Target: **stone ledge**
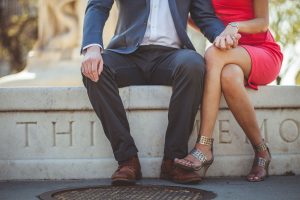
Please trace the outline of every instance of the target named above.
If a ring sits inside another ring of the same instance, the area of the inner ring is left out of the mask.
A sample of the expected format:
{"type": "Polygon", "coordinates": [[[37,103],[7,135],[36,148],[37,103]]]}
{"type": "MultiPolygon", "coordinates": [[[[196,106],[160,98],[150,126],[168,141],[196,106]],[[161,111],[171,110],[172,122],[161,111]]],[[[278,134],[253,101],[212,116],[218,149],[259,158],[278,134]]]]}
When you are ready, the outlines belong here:
{"type": "MultiPolygon", "coordinates": [[[[109,143],[104,135],[101,124],[92,109],[88,100],[85,89],[80,87],[39,88],[0,88],[0,180],[29,179],[68,179],[91,178],[109,178],[114,168],[115,164],[109,143]]],[[[269,144],[273,157],[270,170],[271,175],[279,175],[287,172],[300,173],[300,87],[288,87],[266,86],[257,91],[249,91],[250,97],[254,103],[262,133],[269,144]]],[[[167,112],[171,91],[171,87],[157,86],[132,86],[119,90],[127,112],[132,134],[140,151],[140,155],[144,177],[158,177],[159,169],[163,152],[164,137],[167,124],[167,112]]],[[[208,172],[208,176],[238,176],[247,174],[253,157],[253,152],[242,131],[234,119],[223,99],[214,132],[215,143],[214,148],[216,158],[214,163],[208,172]]],[[[198,113],[189,146],[191,149],[198,131],[200,118],[198,113]]]]}
{"type": "MultiPolygon", "coordinates": [[[[44,160],[40,159],[36,160],[0,160],[0,166],[1,180],[27,180],[50,179],[60,180],[65,179],[84,179],[107,178],[112,174],[117,167],[115,160],[111,158],[103,158],[101,159],[70,159],[66,160],[60,159],[50,159],[44,160]]],[[[214,163],[208,171],[206,176],[220,176],[224,177],[229,176],[238,176],[245,175],[252,165],[252,156],[244,156],[237,160],[235,156],[228,156],[216,156],[214,163]],[[218,171],[222,168],[226,168],[227,170],[218,171]]],[[[282,162],[290,162],[290,157],[286,159],[285,155],[273,155],[273,161],[270,167],[270,174],[275,175],[282,175],[281,171],[288,173],[289,172],[293,172],[300,175],[300,169],[292,169],[294,165],[300,165],[299,155],[293,155],[291,164],[286,165],[282,165],[282,162]]],[[[153,177],[159,177],[161,161],[161,157],[148,158],[142,157],[140,159],[144,178],[153,177]]]]}
{"type": "MultiPolygon", "coordinates": [[[[87,97],[85,88],[81,87],[20,87],[18,88],[8,87],[6,88],[0,88],[0,98],[1,102],[0,107],[0,111],[28,111],[45,110],[43,111],[52,110],[92,110],[90,103],[87,97]]],[[[133,86],[131,87],[121,88],[120,92],[124,105],[125,109],[168,109],[169,101],[172,92],[171,87],[163,86],[133,86]]],[[[249,90],[249,94],[253,104],[257,109],[268,108],[300,108],[300,95],[300,87],[294,86],[263,86],[265,87],[260,87],[258,93],[257,91],[249,90]]],[[[222,98],[220,108],[222,109],[227,108],[224,98],[222,98]]]]}

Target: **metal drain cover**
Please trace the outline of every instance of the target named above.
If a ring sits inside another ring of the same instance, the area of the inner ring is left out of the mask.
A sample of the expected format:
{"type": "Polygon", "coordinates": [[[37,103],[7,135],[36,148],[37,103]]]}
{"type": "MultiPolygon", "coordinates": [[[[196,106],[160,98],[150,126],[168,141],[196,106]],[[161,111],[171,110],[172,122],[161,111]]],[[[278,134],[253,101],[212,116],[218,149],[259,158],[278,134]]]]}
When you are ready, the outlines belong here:
{"type": "Polygon", "coordinates": [[[66,189],[47,192],[40,195],[39,198],[42,200],[207,200],[215,198],[216,196],[214,193],[198,189],[185,187],[166,186],[142,185],[137,185],[133,186],[118,186],[120,187],[112,186],[108,186],[90,187],[80,188],[66,189]]]}

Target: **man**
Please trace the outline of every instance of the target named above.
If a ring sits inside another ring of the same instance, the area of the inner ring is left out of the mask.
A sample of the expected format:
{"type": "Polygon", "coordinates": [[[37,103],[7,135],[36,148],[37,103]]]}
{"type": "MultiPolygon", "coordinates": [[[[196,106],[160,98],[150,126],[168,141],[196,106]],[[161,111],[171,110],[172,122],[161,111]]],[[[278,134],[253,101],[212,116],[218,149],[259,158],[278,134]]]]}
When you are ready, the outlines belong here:
{"type": "Polygon", "coordinates": [[[129,126],[124,108],[118,92],[118,88],[133,85],[169,85],[173,87],[173,93],[171,98],[168,117],[169,123],[167,129],[165,140],[164,156],[161,168],[161,178],[180,183],[200,182],[201,178],[197,173],[188,171],[175,167],[172,161],[176,158],[184,158],[187,154],[188,140],[192,130],[195,117],[201,100],[203,87],[203,79],[205,72],[205,65],[203,59],[195,50],[186,32],[187,19],[189,14],[205,36],[212,42],[224,29],[223,25],[214,14],[210,0],[116,0],[119,10],[119,17],[115,34],[105,51],[103,50],[102,35],[104,25],[107,19],[114,0],[89,0],[86,9],[82,50],[85,55],[82,65],[83,81],[92,105],[103,126],[105,133],[111,144],[115,158],[118,162],[119,166],[112,176],[112,185],[123,185],[132,184],[142,177],[136,146],[130,134],[129,126]]]}

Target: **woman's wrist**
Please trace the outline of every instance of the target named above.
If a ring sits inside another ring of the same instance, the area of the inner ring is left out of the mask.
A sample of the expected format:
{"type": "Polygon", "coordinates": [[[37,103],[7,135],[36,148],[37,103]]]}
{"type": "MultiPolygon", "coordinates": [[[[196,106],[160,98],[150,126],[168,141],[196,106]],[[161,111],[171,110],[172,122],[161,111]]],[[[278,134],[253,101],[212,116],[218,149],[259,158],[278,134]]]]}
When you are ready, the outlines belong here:
{"type": "Polygon", "coordinates": [[[239,24],[236,22],[232,22],[228,23],[228,27],[229,26],[233,28],[237,29],[237,33],[239,30],[239,24]]]}
{"type": "Polygon", "coordinates": [[[221,34],[222,36],[226,35],[225,36],[227,35],[234,36],[237,34],[238,34],[239,30],[238,27],[233,26],[229,24],[228,24],[225,29],[221,34]]]}

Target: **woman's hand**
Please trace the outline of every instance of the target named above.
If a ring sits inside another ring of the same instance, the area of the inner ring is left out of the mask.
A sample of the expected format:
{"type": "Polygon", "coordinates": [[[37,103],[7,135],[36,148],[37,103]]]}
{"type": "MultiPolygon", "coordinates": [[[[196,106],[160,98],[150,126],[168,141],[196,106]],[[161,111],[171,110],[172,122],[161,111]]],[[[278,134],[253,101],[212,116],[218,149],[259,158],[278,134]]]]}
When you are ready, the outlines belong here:
{"type": "Polygon", "coordinates": [[[224,31],[216,38],[214,42],[214,46],[215,46],[220,49],[226,50],[233,48],[235,48],[238,44],[238,42],[241,37],[241,36],[238,32],[238,25],[233,23],[228,25],[227,25],[224,31]]]}
{"type": "Polygon", "coordinates": [[[216,39],[214,43],[215,46],[220,49],[229,49],[237,46],[238,44],[238,40],[239,40],[241,36],[238,32],[252,34],[254,34],[268,31],[269,21],[269,11],[268,7],[269,5],[269,1],[267,0],[254,0],[254,12],[255,18],[250,20],[245,21],[241,21],[229,23],[229,24],[221,34],[216,39]]]}

